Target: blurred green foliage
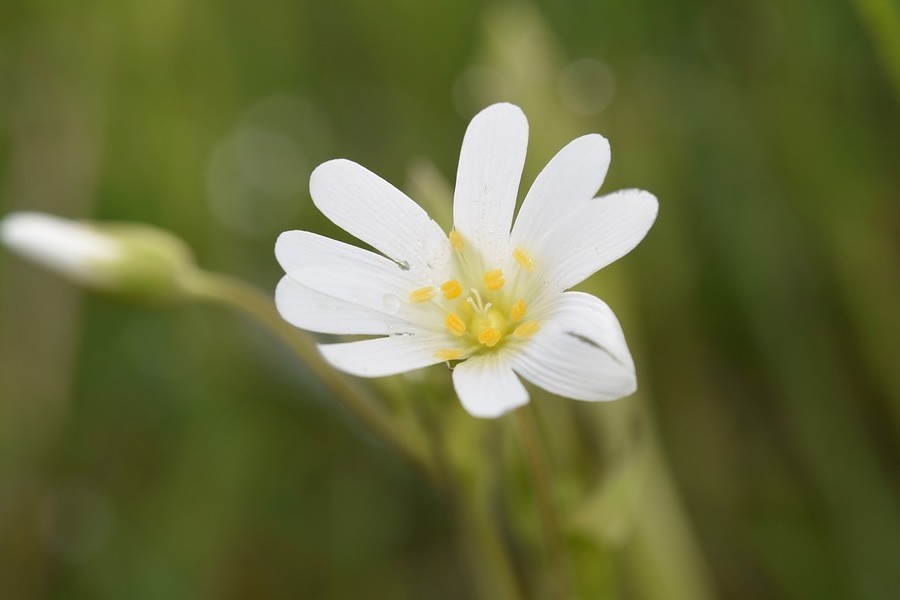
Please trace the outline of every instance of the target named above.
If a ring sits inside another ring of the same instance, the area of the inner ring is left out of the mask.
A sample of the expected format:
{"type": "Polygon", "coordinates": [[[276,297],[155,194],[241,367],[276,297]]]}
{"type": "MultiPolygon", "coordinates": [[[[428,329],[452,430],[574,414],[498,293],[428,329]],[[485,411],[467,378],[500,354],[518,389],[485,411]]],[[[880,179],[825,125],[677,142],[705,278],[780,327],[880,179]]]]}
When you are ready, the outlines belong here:
{"type": "MultiPolygon", "coordinates": [[[[280,273],[271,251],[278,232],[295,228],[340,235],[312,206],[306,190],[307,175],[321,160],[345,156],[422,195],[434,214],[442,197],[439,173],[450,181],[467,118],[491,100],[506,99],[523,105],[533,128],[525,185],[553,153],[575,135],[596,131],[612,140],[613,164],[604,190],[641,186],[661,198],[660,219],[641,247],[588,284],[617,311],[636,356],[641,391],[718,591],[723,598],[891,598],[900,587],[900,380],[895,363],[900,353],[900,97],[891,82],[896,11],[871,12],[880,3],[694,1],[483,3],[469,1],[177,2],[15,0],[0,6],[0,211],[31,209],[71,216],[146,222],[172,230],[190,243],[201,264],[273,289],[280,273]]],[[[0,259],[0,598],[470,598],[450,509],[423,479],[358,427],[270,334],[224,310],[193,306],[153,312],[84,295],[4,253],[0,259]]],[[[655,575],[602,563],[596,576],[617,579],[622,597],[644,597],[655,575]]]]}

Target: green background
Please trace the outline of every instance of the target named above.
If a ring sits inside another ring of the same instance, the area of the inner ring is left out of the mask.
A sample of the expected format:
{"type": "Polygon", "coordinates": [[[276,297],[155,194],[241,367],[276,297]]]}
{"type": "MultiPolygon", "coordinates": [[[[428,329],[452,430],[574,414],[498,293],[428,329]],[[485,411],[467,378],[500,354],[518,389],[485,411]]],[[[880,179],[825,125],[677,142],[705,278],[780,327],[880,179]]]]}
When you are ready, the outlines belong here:
{"type": "MultiPolygon", "coordinates": [[[[190,244],[200,265],[273,289],[281,273],[271,250],[278,232],[299,228],[340,235],[312,206],[306,187],[310,170],[327,158],[350,157],[408,191],[440,218],[466,122],[480,108],[501,98],[523,105],[532,127],[525,186],[564,142],[595,131],[609,137],[614,157],[604,192],[632,186],[650,190],[660,198],[659,220],[641,246],[588,284],[617,311],[635,356],[644,401],[719,594],[725,598],[892,598],[900,588],[900,240],[900,8],[889,0],[553,2],[484,4],[467,0],[219,1],[14,0],[0,5],[0,211],[40,210],[72,217],[146,222],[171,230],[190,244]]],[[[275,338],[240,315],[209,305],[148,309],[89,295],[5,253],[0,254],[0,598],[464,598],[470,596],[448,505],[422,478],[347,416],[275,338]]]]}

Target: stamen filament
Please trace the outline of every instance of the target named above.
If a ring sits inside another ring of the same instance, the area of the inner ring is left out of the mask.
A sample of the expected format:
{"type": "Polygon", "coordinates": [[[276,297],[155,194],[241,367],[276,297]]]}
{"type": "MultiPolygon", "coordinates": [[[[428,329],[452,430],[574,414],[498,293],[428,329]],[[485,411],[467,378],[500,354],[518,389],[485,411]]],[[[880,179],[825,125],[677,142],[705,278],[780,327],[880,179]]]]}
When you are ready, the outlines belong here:
{"type": "Polygon", "coordinates": [[[479,292],[476,288],[471,288],[470,291],[473,294],[467,298],[467,302],[479,313],[484,314],[486,310],[479,292]]]}

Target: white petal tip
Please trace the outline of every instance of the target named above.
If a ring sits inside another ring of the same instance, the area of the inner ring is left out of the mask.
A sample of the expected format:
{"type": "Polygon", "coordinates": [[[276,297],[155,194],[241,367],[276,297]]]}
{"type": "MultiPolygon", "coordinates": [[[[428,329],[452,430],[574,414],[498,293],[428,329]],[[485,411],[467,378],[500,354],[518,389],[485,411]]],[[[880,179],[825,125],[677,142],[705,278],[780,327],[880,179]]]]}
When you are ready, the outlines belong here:
{"type": "Polygon", "coordinates": [[[628,193],[632,195],[630,201],[636,203],[636,205],[647,211],[652,213],[655,217],[658,212],[659,204],[657,197],[653,194],[644,190],[636,189],[631,190],[627,190],[623,193],[628,193]]]}
{"type": "Polygon", "coordinates": [[[581,141],[581,143],[592,145],[597,150],[605,154],[610,154],[611,152],[610,143],[606,137],[598,133],[591,133],[581,136],[580,138],[576,138],[576,141],[581,141]]]}
{"type": "Polygon", "coordinates": [[[274,251],[276,259],[286,271],[285,264],[286,260],[293,248],[297,240],[306,233],[298,230],[291,230],[280,233],[276,241],[274,251]]]}
{"type": "Polygon", "coordinates": [[[427,336],[409,335],[393,335],[366,340],[333,344],[320,344],[318,348],[325,360],[337,369],[356,376],[370,378],[394,375],[430,366],[442,362],[434,355],[445,344],[443,338],[427,336]]]}
{"type": "Polygon", "coordinates": [[[637,380],[633,370],[629,370],[627,374],[623,371],[621,381],[608,383],[608,388],[604,392],[594,396],[590,396],[574,399],[590,402],[609,402],[624,399],[636,393],[637,389],[637,380]]]}
{"type": "Polygon", "coordinates": [[[326,161],[317,166],[311,173],[309,183],[310,194],[315,205],[322,211],[321,199],[327,195],[330,189],[340,185],[343,180],[352,172],[363,168],[350,160],[340,158],[326,161]]]}
{"type": "Polygon", "coordinates": [[[15,249],[27,245],[29,241],[35,238],[35,234],[51,230],[70,226],[70,222],[61,218],[46,214],[34,212],[14,212],[9,214],[0,221],[0,241],[9,247],[15,249]]]}
{"type": "Polygon", "coordinates": [[[496,419],[519,408],[528,404],[527,396],[522,402],[514,404],[508,404],[503,406],[474,404],[467,404],[463,403],[463,408],[473,417],[485,419],[496,419]]]}
{"type": "Polygon", "coordinates": [[[648,228],[654,223],[658,215],[659,209],[659,202],[655,195],[642,190],[638,190],[638,197],[643,209],[647,212],[649,221],[648,228]]]}
{"type": "Polygon", "coordinates": [[[490,356],[476,356],[461,363],[454,369],[453,376],[454,387],[464,409],[471,415],[478,418],[496,418],[529,402],[529,396],[527,390],[505,360],[490,356]]]}
{"type": "Polygon", "coordinates": [[[285,276],[277,283],[275,291],[275,306],[282,319],[298,327],[303,327],[296,323],[298,315],[302,317],[302,312],[295,309],[294,305],[296,304],[293,298],[294,291],[299,284],[295,283],[289,276],[285,276]]]}
{"type": "Polygon", "coordinates": [[[354,166],[358,166],[357,163],[343,158],[336,158],[324,162],[318,165],[312,172],[310,176],[311,183],[314,180],[319,180],[324,176],[336,169],[345,168],[348,164],[354,166]]]}
{"type": "Polygon", "coordinates": [[[364,377],[369,378],[381,376],[379,373],[372,373],[370,369],[366,368],[365,364],[358,361],[346,360],[345,353],[342,351],[346,344],[318,344],[318,349],[323,358],[333,367],[345,373],[359,377],[364,377]]]}
{"type": "Polygon", "coordinates": [[[493,120],[517,121],[524,122],[527,128],[527,119],[524,113],[520,107],[514,104],[506,102],[501,102],[489,106],[483,109],[473,117],[472,122],[480,121],[488,119],[493,120]]]}
{"type": "Polygon", "coordinates": [[[15,252],[46,267],[75,276],[84,276],[88,261],[114,260],[119,254],[119,245],[106,236],[95,231],[83,224],[52,215],[34,212],[16,212],[8,215],[0,221],[0,241],[15,252]]]}

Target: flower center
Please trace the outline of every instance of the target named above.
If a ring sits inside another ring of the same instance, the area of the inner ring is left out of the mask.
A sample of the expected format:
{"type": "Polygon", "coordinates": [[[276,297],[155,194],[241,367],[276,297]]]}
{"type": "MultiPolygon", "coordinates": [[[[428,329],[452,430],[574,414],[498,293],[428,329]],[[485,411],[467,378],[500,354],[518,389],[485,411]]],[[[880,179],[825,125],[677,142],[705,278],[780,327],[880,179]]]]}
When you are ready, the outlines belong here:
{"type": "Polygon", "coordinates": [[[437,352],[437,357],[446,361],[463,359],[476,354],[492,352],[527,339],[539,331],[539,320],[529,319],[527,298],[535,283],[528,281],[536,264],[524,248],[516,248],[513,253],[516,264],[511,282],[507,282],[506,275],[501,268],[486,268],[482,258],[475,248],[470,247],[459,232],[453,230],[448,237],[453,251],[456,277],[443,282],[439,287],[428,286],[411,291],[408,298],[411,303],[428,303],[428,308],[442,319],[442,326],[448,333],[448,347],[437,352]]]}

